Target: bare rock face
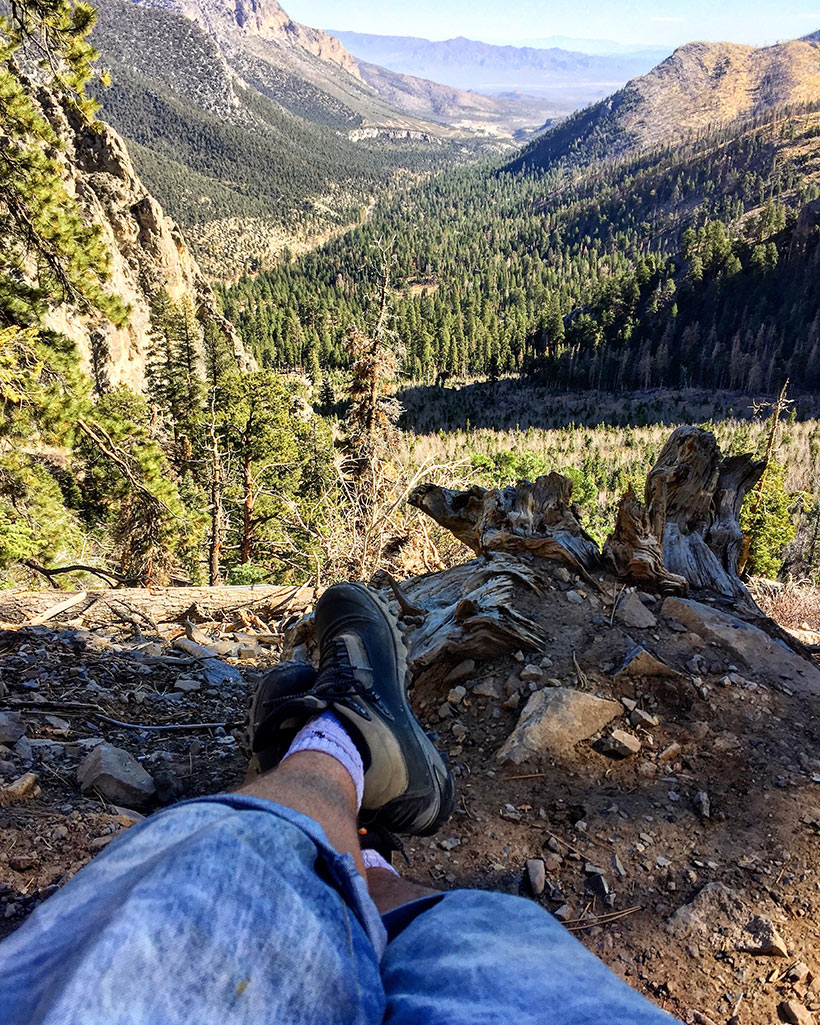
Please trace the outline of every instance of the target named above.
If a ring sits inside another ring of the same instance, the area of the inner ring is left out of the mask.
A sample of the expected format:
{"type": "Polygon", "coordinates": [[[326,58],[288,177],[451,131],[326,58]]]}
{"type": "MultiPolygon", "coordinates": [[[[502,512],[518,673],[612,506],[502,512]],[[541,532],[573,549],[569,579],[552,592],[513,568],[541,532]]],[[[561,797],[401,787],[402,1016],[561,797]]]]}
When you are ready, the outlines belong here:
{"type": "Polygon", "coordinates": [[[48,325],[70,337],[77,345],[86,370],[99,383],[104,380],[111,385],[122,383],[142,392],[150,318],[149,305],[152,294],[164,288],[174,301],[189,296],[200,324],[212,324],[222,331],[233,349],[239,368],[248,369],[253,365],[232,325],[220,314],[214,296],[175,223],[165,213],[137,176],[123,139],[107,125],[92,129],[44,95],[40,97],[42,110],[64,143],[63,159],[67,189],[77,196],[90,219],[101,227],[111,258],[110,292],[119,295],[131,308],[130,322],[124,329],[60,308],[50,315],[48,325]]]}
{"type": "Polygon", "coordinates": [[[213,34],[240,33],[282,46],[306,51],[322,61],[336,64],[355,77],[361,78],[356,60],[336,38],[322,31],[295,22],[276,0],[237,0],[227,3],[222,0],[138,0],[145,6],[175,11],[196,22],[213,34]]]}
{"type": "Polygon", "coordinates": [[[112,803],[129,807],[140,807],[146,804],[155,793],[156,789],[152,778],[132,755],[124,750],[102,742],[90,752],[78,767],[77,776],[83,791],[96,790],[112,803]]]}
{"type": "Polygon", "coordinates": [[[518,765],[530,758],[541,755],[569,755],[577,743],[592,737],[623,711],[620,702],[603,699],[569,688],[560,687],[539,691],[531,696],[521,715],[517,726],[497,754],[497,760],[518,765]]]}
{"type": "Polygon", "coordinates": [[[782,643],[773,639],[757,627],[733,615],[719,611],[707,605],[689,599],[667,598],[662,608],[663,615],[678,621],[705,640],[716,643],[730,652],[733,658],[774,680],[781,680],[793,689],[809,694],[820,695],[820,671],[810,662],[802,658],[782,643]]]}

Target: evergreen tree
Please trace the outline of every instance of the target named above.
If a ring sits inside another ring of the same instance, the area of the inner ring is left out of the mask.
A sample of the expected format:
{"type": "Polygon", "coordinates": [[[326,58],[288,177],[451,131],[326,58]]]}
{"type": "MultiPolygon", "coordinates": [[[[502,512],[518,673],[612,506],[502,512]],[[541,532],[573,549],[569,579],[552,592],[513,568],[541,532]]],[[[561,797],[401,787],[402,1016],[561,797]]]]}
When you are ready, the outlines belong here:
{"type": "MultiPolygon", "coordinates": [[[[279,523],[289,500],[309,501],[314,490],[306,484],[310,464],[323,462],[312,449],[316,436],[315,418],[305,409],[300,412],[301,399],[295,383],[267,369],[248,374],[233,373],[226,376],[216,395],[216,418],[217,428],[233,472],[226,492],[239,511],[239,522],[233,533],[233,548],[241,565],[248,565],[261,556],[272,557],[282,539],[279,523]]],[[[324,451],[330,448],[330,433],[323,427],[321,447],[324,451]]]]}
{"type": "Polygon", "coordinates": [[[762,489],[753,493],[746,501],[741,512],[740,525],[748,541],[748,552],[745,568],[745,574],[774,578],[778,577],[783,561],[783,553],[796,536],[797,528],[792,514],[795,508],[803,505],[806,496],[789,494],[785,486],[786,468],[774,462],[769,464],[762,489]]]}
{"type": "Polygon", "coordinates": [[[60,155],[63,144],[46,116],[49,104],[61,107],[73,123],[92,133],[94,105],[85,94],[95,54],[87,39],[94,22],[94,10],[86,4],[62,0],[24,0],[0,17],[0,235],[0,399],[0,567],[23,561],[47,562],[79,541],[80,525],[46,460],[32,454],[38,445],[65,444],[78,417],[89,407],[90,395],[72,342],[44,326],[46,314],[60,304],[87,317],[124,324],[129,313],[120,300],[108,294],[109,260],[100,228],[88,222],[77,199],[67,191],[61,172],[60,155]],[[41,55],[33,74],[44,88],[42,104],[37,102],[32,78],[21,70],[26,61],[19,52],[25,47],[28,54],[41,55]]]}

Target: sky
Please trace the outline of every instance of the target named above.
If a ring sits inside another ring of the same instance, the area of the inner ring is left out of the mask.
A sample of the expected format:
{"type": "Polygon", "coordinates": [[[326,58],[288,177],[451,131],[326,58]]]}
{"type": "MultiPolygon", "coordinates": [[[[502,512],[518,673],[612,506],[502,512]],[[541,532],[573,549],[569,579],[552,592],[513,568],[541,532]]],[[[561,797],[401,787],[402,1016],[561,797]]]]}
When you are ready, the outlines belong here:
{"type": "Polygon", "coordinates": [[[292,18],[313,27],[391,35],[414,35],[437,40],[462,35],[492,43],[520,42],[557,35],[612,40],[617,42],[673,47],[692,40],[719,40],[762,45],[807,34],[820,29],[820,0],[668,0],[663,5],[654,0],[513,0],[505,3],[498,0],[413,0],[412,4],[385,0],[279,0],[292,18]]]}

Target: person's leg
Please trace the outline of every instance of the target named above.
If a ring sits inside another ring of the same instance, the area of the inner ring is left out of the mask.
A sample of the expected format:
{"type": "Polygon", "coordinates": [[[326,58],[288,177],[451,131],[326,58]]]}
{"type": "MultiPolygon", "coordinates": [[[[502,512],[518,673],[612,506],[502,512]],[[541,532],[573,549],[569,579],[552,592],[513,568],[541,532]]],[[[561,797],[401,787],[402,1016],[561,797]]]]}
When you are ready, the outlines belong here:
{"type": "Polygon", "coordinates": [[[380,868],[368,868],[366,874],[368,891],[379,912],[383,917],[393,910],[424,898],[435,896],[444,896],[441,892],[407,880],[391,870],[380,868]]]}
{"type": "Polygon", "coordinates": [[[407,697],[406,654],[397,624],[384,605],[362,586],[340,585],[325,592],[315,609],[321,663],[318,675],[305,663],[279,667],[258,691],[250,720],[255,766],[267,770],[235,794],[186,802],[153,816],[115,842],[42,907],[0,948],[0,1025],[99,1025],[163,1023],[351,1023],[381,1022],[385,1000],[377,965],[386,932],[367,890],[356,830],[356,813],[363,799],[370,823],[421,835],[432,834],[453,810],[453,777],[411,712],[407,697]]]}
{"type": "Polygon", "coordinates": [[[156,814],[112,844],[0,946],[0,1024],[5,1025],[99,1025],[113,1023],[290,1023],[379,1023],[385,1006],[377,959],[385,935],[364,885],[356,824],[357,802],[353,779],[334,757],[303,750],[232,795],[187,802],[156,814]]]}
{"type": "MultiPolygon", "coordinates": [[[[402,913],[402,907],[396,907],[383,918],[391,938],[381,962],[382,977],[387,999],[385,1025],[494,1025],[509,1021],[521,1025],[674,1025],[674,1020],[620,980],[541,907],[525,899],[500,894],[465,890],[450,892],[415,916],[394,936],[391,920],[402,913]]],[[[373,895],[389,905],[390,894],[415,900],[422,894],[382,878],[391,874],[382,870],[377,878],[367,877],[373,895]]]]}
{"type": "Polygon", "coordinates": [[[357,827],[358,806],[354,783],[348,771],[335,759],[319,752],[307,750],[296,753],[281,763],[277,769],[248,780],[238,792],[276,803],[305,815],[319,824],[332,847],[341,854],[351,854],[359,874],[365,875],[357,827]]]}

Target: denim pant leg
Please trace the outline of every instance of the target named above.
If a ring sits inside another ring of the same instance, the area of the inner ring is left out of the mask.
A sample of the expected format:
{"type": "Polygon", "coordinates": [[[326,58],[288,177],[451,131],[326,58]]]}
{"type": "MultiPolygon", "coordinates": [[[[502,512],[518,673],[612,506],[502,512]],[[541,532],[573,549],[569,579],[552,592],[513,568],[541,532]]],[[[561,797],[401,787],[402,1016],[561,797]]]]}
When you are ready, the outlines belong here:
{"type": "Polygon", "coordinates": [[[153,816],[118,839],[43,905],[0,946],[0,1025],[302,1025],[381,1025],[385,1004],[378,963],[387,936],[350,855],[341,856],[330,847],[320,827],[305,816],[266,801],[236,794],[182,803],[153,816]]]}
{"type": "Polygon", "coordinates": [[[420,914],[389,943],[382,960],[382,976],[388,1002],[384,1025],[495,1025],[510,1022],[520,1025],[674,1025],[674,1020],[620,980],[542,908],[525,899],[499,894],[462,890],[448,893],[439,903],[420,914]]]}

